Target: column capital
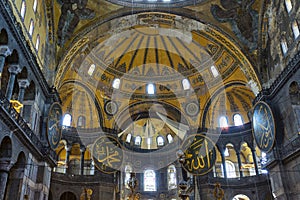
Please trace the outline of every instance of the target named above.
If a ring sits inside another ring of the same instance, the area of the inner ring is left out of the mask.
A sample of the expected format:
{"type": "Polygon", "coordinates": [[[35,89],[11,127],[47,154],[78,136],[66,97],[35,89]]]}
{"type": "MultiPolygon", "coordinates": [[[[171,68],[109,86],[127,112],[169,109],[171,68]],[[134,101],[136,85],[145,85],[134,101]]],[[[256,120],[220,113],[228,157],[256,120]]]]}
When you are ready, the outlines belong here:
{"type": "Polygon", "coordinates": [[[12,53],[7,45],[0,45],[0,56],[6,57],[10,55],[12,53]]]}
{"type": "Polygon", "coordinates": [[[66,151],[69,152],[71,151],[72,147],[72,145],[66,145],[65,148],[66,151]]]}
{"type": "Polygon", "coordinates": [[[4,171],[9,172],[9,171],[13,165],[13,162],[12,164],[11,159],[7,158],[1,158],[0,161],[0,171],[4,171]]]}
{"type": "Polygon", "coordinates": [[[12,74],[17,74],[21,72],[21,69],[19,65],[17,64],[10,64],[9,69],[8,67],[8,71],[12,74]]]}
{"type": "Polygon", "coordinates": [[[18,79],[18,83],[20,88],[24,88],[24,89],[28,87],[29,85],[29,81],[26,79],[18,79]]]}
{"type": "Polygon", "coordinates": [[[86,147],[84,146],[80,146],[80,152],[83,153],[86,151],[86,147]]]}

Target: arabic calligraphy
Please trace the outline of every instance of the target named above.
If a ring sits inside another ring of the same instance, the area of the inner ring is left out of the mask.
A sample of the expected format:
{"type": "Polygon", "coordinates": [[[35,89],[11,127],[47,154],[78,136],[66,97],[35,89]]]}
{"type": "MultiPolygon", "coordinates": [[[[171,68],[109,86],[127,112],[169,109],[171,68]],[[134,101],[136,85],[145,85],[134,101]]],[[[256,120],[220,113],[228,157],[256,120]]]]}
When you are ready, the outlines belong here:
{"type": "Polygon", "coordinates": [[[208,173],[213,167],[215,163],[216,159],[216,155],[215,146],[213,142],[207,137],[203,134],[196,134],[188,137],[183,144],[182,147],[184,150],[185,158],[185,162],[183,163],[183,167],[189,172],[195,175],[202,175],[208,173]]]}
{"type": "Polygon", "coordinates": [[[112,173],[118,170],[121,166],[123,158],[123,152],[120,144],[114,137],[110,136],[100,136],[95,142],[93,146],[92,154],[94,162],[98,169],[106,173],[112,173]]]}
{"type": "Polygon", "coordinates": [[[253,129],[254,137],[258,146],[261,150],[266,152],[270,151],[273,145],[275,138],[275,128],[273,116],[271,110],[267,104],[263,102],[260,102],[255,106],[253,116],[253,129]]]}

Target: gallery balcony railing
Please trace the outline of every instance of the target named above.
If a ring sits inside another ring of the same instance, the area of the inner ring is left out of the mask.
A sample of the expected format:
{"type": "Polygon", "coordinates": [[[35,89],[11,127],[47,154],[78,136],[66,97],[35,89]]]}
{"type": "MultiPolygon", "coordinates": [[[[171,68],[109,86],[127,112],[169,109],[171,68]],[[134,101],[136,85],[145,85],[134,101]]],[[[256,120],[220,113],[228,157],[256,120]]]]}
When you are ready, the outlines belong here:
{"type": "Polygon", "coordinates": [[[0,107],[1,109],[0,116],[2,120],[6,125],[14,130],[15,135],[21,140],[25,140],[27,143],[32,144],[30,147],[35,149],[41,157],[43,157],[53,164],[55,164],[57,155],[56,155],[55,151],[51,149],[47,146],[43,144],[39,137],[32,131],[22,117],[15,109],[11,103],[7,99],[1,90],[0,91],[0,107]]]}

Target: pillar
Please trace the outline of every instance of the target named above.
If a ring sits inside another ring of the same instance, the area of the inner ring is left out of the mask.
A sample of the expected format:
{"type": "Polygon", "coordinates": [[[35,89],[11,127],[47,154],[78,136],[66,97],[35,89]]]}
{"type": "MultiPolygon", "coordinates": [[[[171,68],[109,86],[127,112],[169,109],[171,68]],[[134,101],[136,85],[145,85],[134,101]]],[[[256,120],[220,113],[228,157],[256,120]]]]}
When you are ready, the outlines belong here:
{"type": "Polygon", "coordinates": [[[256,175],[258,175],[259,174],[258,169],[256,157],[256,152],[254,148],[252,147],[251,146],[252,157],[253,155],[253,160],[255,168],[256,175]]]}
{"type": "Polygon", "coordinates": [[[84,146],[81,146],[80,149],[81,154],[80,165],[80,174],[83,175],[84,173],[84,156],[86,149],[84,146]]]}
{"type": "Polygon", "coordinates": [[[65,161],[67,169],[66,171],[67,171],[68,174],[69,168],[68,170],[69,166],[69,162],[71,150],[72,146],[71,145],[67,145],[66,147],[65,145],[66,153],[66,157],[65,161]]]}
{"type": "Polygon", "coordinates": [[[12,64],[14,65],[10,65],[8,70],[10,74],[10,75],[7,87],[6,96],[7,99],[10,100],[12,95],[15,79],[16,75],[20,72],[21,72],[21,68],[16,64],[12,64]]]}
{"type": "Polygon", "coordinates": [[[240,155],[240,151],[238,150],[236,150],[236,155],[238,160],[238,164],[240,177],[243,177],[243,173],[241,169],[242,169],[241,160],[240,155]]]}
{"type": "Polygon", "coordinates": [[[0,45],[0,89],[1,87],[1,81],[2,73],[5,62],[6,57],[10,55],[11,53],[11,52],[8,46],[6,45],[0,45]]]}
{"type": "Polygon", "coordinates": [[[225,152],[224,147],[221,152],[222,164],[223,168],[224,178],[227,178],[226,166],[224,152],[224,150],[225,152]]]}
{"type": "Polygon", "coordinates": [[[21,104],[23,102],[24,98],[25,90],[29,85],[29,81],[26,79],[20,79],[18,80],[19,88],[18,100],[21,104]]]}
{"type": "Polygon", "coordinates": [[[7,185],[9,171],[11,167],[11,164],[9,159],[2,158],[0,161],[0,200],[4,200],[5,196],[4,197],[6,189],[7,185]]]}

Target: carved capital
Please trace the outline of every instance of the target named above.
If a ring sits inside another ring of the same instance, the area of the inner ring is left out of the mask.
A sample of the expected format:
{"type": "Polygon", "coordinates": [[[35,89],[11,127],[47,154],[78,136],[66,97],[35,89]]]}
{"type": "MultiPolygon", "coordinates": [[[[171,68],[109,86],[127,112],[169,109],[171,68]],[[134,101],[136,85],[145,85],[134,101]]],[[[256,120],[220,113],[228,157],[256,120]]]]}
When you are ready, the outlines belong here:
{"type": "Polygon", "coordinates": [[[84,146],[80,146],[80,152],[83,153],[87,150],[86,149],[84,146]]]}
{"type": "Polygon", "coordinates": [[[67,145],[66,144],[65,149],[67,152],[71,152],[72,146],[73,145],[67,145]]]}
{"type": "Polygon", "coordinates": [[[19,87],[24,89],[28,87],[29,85],[29,81],[26,79],[18,79],[18,81],[19,87]]]}
{"type": "Polygon", "coordinates": [[[8,46],[6,45],[0,45],[0,56],[6,57],[10,55],[11,53],[11,52],[8,46]]]}
{"type": "Polygon", "coordinates": [[[14,164],[10,162],[12,161],[8,158],[1,158],[0,161],[0,171],[2,171],[9,172],[9,171],[13,165],[14,164]]]}
{"type": "Polygon", "coordinates": [[[8,71],[12,74],[17,74],[21,72],[21,69],[19,65],[17,64],[11,64],[8,69],[8,71]]]}

